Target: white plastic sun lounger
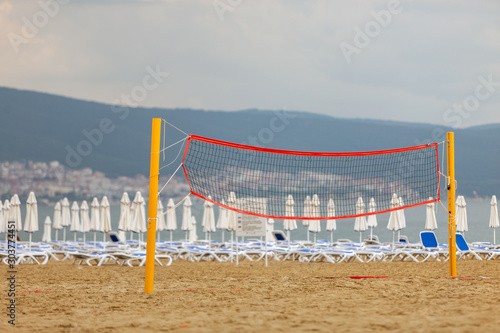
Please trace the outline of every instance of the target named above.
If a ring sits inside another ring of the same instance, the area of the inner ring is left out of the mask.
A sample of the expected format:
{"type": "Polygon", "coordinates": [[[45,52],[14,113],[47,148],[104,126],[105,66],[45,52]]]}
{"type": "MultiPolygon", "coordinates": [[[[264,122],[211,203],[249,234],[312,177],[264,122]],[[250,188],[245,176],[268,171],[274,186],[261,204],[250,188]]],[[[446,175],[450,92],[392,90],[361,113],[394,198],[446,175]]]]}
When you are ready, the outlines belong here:
{"type": "Polygon", "coordinates": [[[355,259],[361,260],[354,251],[347,250],[343,249],[338,249],[332,248],[330,249],[322,249],[317,253],[312,256],[309,261],[315,262],[326,261],[330,263],[336,263],[347,262],[351,261],[355,259]]]}
{"type": "MultiPolygon", "coordinates": [[[[127,259],[124,263],[124,264],[132,267],[133,265],[134,267],[133,262],[138,262],[138,266],[144,266],[146,262],[146,256],[145,252],[140,254],[136,254],[133,258],[127,259]]],[[[170,266],[171,265],[173,260],[171,256],[166,254],[156,254],[155,257],[155,262],[159,264],[160,266],[164,266],[160,259],[167,259],[168,261],[166,265],[166,266],[170,266]]]]}
{"type": "Polygon", "coordinates": [[[444,248],[439,244],[436,236],[434,232],[432,231],[423,231],[421,232],[420,233],[420,238],[422,245],[422,250],[436,252],[437,256],[436,260],[440,260],[440,257],[442,257],[444,261],[448,260],[449,254],[449,250],[445,248],[444,248]]]}
{"type": "MultiPolygon", "coordinates": [[[[456,236],[457,256],[457,260],[464,259],[465,259],[469,257],[473,259],[482,260],[481,256],[469,247],[462,234],[457,233],[456,236]]],[[[485,255],[485,259],[486,259],[491,255],[491,251],[482,251],[481,249],[481,253],[485,255]]]]}
{"type": "MultiPolygon", "coordinates": [[[[20,249],[17,249],[15,255],[15,265],[30,263],[35,263],[45,265],[50,258],[48,254],[44,251],[36,250],[28,251],[24,251],[20,249]]],[[[5,254],[1,256],[3,257],[2,262],[7,265],[11,263],[9,259],[7,250],[2,249],[1,252],[5,254]]]]}
{"type": "Polygon", "coordinates": [[[74,252],[70,255],[73,259],[73,264],[81,265],[84,261],[88,266],[94,266],[90,263],[93,262],[98,266],[102,266],[101,265],[106,263],[110,260],[115,261],[115,259],[112,254],[108,253],[92,253],[78,252],[74,252]]]}

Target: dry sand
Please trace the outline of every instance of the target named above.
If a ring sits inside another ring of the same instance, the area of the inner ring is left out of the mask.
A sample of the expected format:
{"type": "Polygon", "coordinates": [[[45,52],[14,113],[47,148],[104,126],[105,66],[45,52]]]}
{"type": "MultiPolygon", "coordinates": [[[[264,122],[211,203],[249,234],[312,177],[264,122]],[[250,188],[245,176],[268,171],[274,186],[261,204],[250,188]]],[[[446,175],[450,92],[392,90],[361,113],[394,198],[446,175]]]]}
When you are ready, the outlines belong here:
{"type": "MultiPolygon", "coordinates": [[[[147,295],[143,293],[145,268],[107,265],[102,267],[74,266],[67,262],[50,262],[47,266],[23,265],[17,267],[17,308],[16,327],[8,326],[6,314],[1,317],[0,332],[309,332],[493,332],[500,332],[500,261],[469,261],[458,262],[459,275],[468,279],[448,279],[448,263],[439,262],[421,263],[398,262],[390,263],[345,263],[339,264],[317,263],[309,265],[296,262],[270,262],[270,267],[263,267],[261,263],[241,262],[239,267],[229,263],[175,261],[170,267],[156,267],[155,293],[147,295]],[[351,279],[351,276],[387,276],[382,278],[351,279]]],[[[2,283],[1,295],[3,314],[8,303],[7,283],[2,283]]],[[[1,264],[2,280],[7,276],[7,267],[1,264]]]]}

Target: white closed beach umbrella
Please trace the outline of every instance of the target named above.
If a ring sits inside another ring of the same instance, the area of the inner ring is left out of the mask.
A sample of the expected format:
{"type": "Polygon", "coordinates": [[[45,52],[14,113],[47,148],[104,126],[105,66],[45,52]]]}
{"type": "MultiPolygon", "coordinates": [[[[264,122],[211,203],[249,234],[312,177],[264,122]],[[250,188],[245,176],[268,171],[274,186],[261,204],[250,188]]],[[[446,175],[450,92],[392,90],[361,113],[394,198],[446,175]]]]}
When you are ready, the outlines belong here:
{"type": "MultiPolygon", "coordinates": [[[[285,205],[285,216],[288,217],[295,217],[295,202],[292,195],[288,195],[285,205]]],[[[285,219],[283,223],[285,224],[283,226],[285,230],[289,231],[296,230],[297,228],[297,223],[295,219],[285,219]]]]}
{"type": "Polygon", "coordinates": [[[100,205],[98,200],[95,196],[91,202],[90,221],[90,229],[94,234],[94,247],[96,244],[96,235],[97,231],[100,231],[100,205]]]}
{"type": "Polygon", "coordinates": [[[10,214],[9,221],[15,221],[15,231],[18,231],[17,232],[22,230],[22,225],[21,208],[20,210],[21,203],[17,194],[14,194],[10,201],[10,214]]]}
{"type": "MultiPolygon", "coordinates": [[[[369,229],[370,227],[370,237],[374,236],[373,235],[373,228],[377,227],[378,223],[377,222],[377,218],[376,214],[372,214],[367,217],[367,225],[369,229]]],[[[370,213],[374,213],[376,210],[376,206],[375,199],[373,198],[371,198],[369,204],[368,212],[370,213]]]]}
{"type": "MultiPolygon", "coordinates": [[[[311,208],[310,206],[311,212],[311,217],[314,217],[319,218],[320,216],[320,201],[317,195],[315,193],[311,201],[311,208]]],[[[316,220],[309,220],[308,231],[314,233],[314,244],[316,244],[316,241],[317,233],[321,232],[320,220],[316,220]]]]}
{"type": "Polygon", "coordinates": [[[70,231],[74,231],[74,242],[76,242],[76,235],[80,230],[80,213],[79,206],[75,200],[72,204],[71,209],[71,220],[70,231]]]}
{"type": "Polygon", "coordinates": [[[123,241],[126,237],[125,236],[125,232],[130,230],[131,220],[130,198],[127,192],[124,192],[120,201],[120,215],[118,229],[120,233],[121,231],[123,238],[122,237],[123,241]]]}
{"type": "MultiPolygon", "coordinates": [[[[227,209],[221,206],[219,206],[219,214],[216,226],[216,228],[221,230],[221,237],[223,243],[224,241],[224,235],[225,229],[227,229],[228,224],[227,209]]],[[[225,202],[223,198],[221,201],[221,205],[225,205],[225,202]]]]}
{"type": "Polygon", "coordinates": [[[166,224],[166,230],[170,231],[170,242],[172,242],[172,235],[173,231],[177,229],[177,220],[176,216],[175,205],[173,199],[169,199],[167,203],[166,224]]]}
{"type": "MultiPolygon", "coordinates": [[[[204,232],[208,233],[209,232],[213,232],[216,230],[215,227],[215,217],[213,209],[213,204],[211,201],[205,200],[204,204],[204,208],[202,220],[202,225],[204,232]]],[[[209,194],[208,199],[212,199],[212,198],[209,194]]]]}
{"type": "Polygon", "coordinates": [[[104,196],[101,202],[100,221],[101,232],[103,232],[103,240],[105,243],[106,239],[106,234],[112,230],[111,223],[110,209],[110,205],[107,197],[105,196],[104,196]]]}
{"type": "Polygon", "coordinates": [[[497,203],[497,199],[495,195],[493,195],[490,202],[491,206],[490,214],[489,227],[494,229],[493,230],[494,238],[494,242],[492,243],[496,244],[496,236],[495,232],[496,230],[500,225],[498,209],[497,203]]]}
{"type": "MultiPolygon", "coordinates": [[[[433,230],[437,229],[437,221],[435,211],[435,206],[434,202],[433,202],[426,204],[426,216],[425,229],[428,230],[433,230]]],[[[430,201],[433,198],[429,198],[430,201]]]]}
{"type": "MultiPolygon", "coordinates": [[[[204,209],[202,221],[203,231],[204,232],[209,235],[208,236],[209,245],[210,247],[211,237],[211,233],[216,231],[216,227],[214,211],[213,206],[214,204],[210,201],[206,200],[204,204],[204,209]]],[[[209,194],[208,199],[212,199],[212,198],[209,194]]]]}
{"type": "Polygon", "coordinates": [[[275,220],[271,218],[267,219],[265,220],[267,220],[266,227],[266,237],[269,242],[272,238],[273,240],[273,235],[275,220]]]}
{"type": "Polygon", "coordinates": [[[6,233],[7,229],[5,220],[3,210],[3,204],[0,199],[0,233],[6,233]]]}
{"type": "Polygon", "coordinates": [[[192,218],[192,213],[191,215],[192,207],[192,203],[190,198],[189,196],[184,200],[183,207],[183,214],[182,221],[181,230],[185,231],[186,239],[187,242],[189,239],[189,231],[191,230],[192,218]]]}
{"type": "Polygon", "coordinates": [[[44,223],[44,231],[42,239],[42,242],[46,242],[47,243],[51,242],[51,220],[49,216],[47,216],[44,223]]]}
{"type": "Polygon", "coordinates": [[[83,234],[83,241],[85,247],[86,239],[86,233],[90,231],[90,225],[89,208],[88,204],[86,200],[83,200],[81,205],[80,206],[80,230],[83,234]]]}
{"type": "MultiPolygon", "coordinates": [[[[327,205],[327,213],[328,217],[331,217],[336,216],[336,210],[334,200],[330,198],[327,205]]],[[[334,219],[331,219],[327,220],[326,230],[331,232],[331,243],[333,243],[333,233],[336,229],[336,220],[334,219]]]]}
{"type": "Polygon", "coordinates": [[[461,232],[462,234],[466,231],[468,231],[468,227],[467,214],[465,198],[462,196],[458,196],[456,204],[456,231],[461,232]]]}
{"type": "MultiPolygon", "coordinates": [[[[135,209],[135,205],[132,199],[130,206],[130,219],[128,227],[128,231],[130,231],[130,238],[132,241],[133,233],[134,233],[132,230],[133,226],[134,214],[135,209]]],[[[137,192],[136,195],[137,197],[137,192]]],[[[135,197],[134,198],[135,200],[135,197]]]]}
{"type": "MultiPolygon", "coordinates": [[[[312,217],[312,204],[310,196],[306,196],[306,198],[304,201],[304,207],[303,216],[306,217],[312,217]]],[[[303,220],[302,223],[303,226],[308,226],[310,221],[311,220],[303,220]]]]}
{"type": "MultiPolygon", "coordinates": [[[[236,230],[237,224],[237,212],[233,210],[229,210],[227,215],[228,219],[227,230],[232,232],[236,230]]],[[[236,208],[236,197],[234,192],[230,192],[230,194],[228,198],[228,206],[232,208],[236,208]]]]}
{"type": "MultiPolygon", "coordinates": [[[[304,202],[304,207],[303,216],[306,217],[312,217],[312,205],[310,196],[306,196],[306,198],[304,202]]],[[[308,226],[310,222],[310,220],[302,220],[302,225],[304,226],[308,226]]],[[[309,232],[307,232],[307,241],[309,241],[309,232]]]]}
{"type": "Polygon", "coordinates": [[[27,201],[26,219],[25,222],[24,231],[29,232],[29,249],[31,252],[31,247],[32,235],[35,231],[36,233],[39,229],[38,224],[38,212],[37,201],[34,192],[30,192],[27,201]]]}
{"type": "Polygon", "coordinates": [[[15,194],[11,199],[8,213],[8,217],[7,221],[14,221],[14,229],[16,233],[14,237],[16,240],[17,236],[17,232],[21,231],[22,229],[22,220],[20,208],[20,201],[17,194],[15,194]]]}
{"type": "Polygon", "coordinates": [[[56,230],[55,235],[55,240],[57,243],[58,239],[58,231],[63,228],[62,223],[61,205],[60,201],[59,203],[58,201],[54,207],[53,223],[52,228],[56,230]]]}
{"type": "Polygon", "coordinates": [[[70,204],[68,199],[64,197],[61,204],[62,208],[61,215],[62,217],[61,222],[63,229],[63,240],[65,243],[66,239],[66,228],[71,225],[71,217],[70,204]]]}
{"type": "MultiPolygon", "coordinates": [[[[354,230],[359,232],[360,236],[360,244],[362,241],[362,232],[368,229],[367,223],[366,216],[361,216],[355,217],[354,230]]],[[[365,205],[363,201],[362,197],[358,197],[356,205],[356,215],[364,214],[365,212],[365,205]]]]}
{"type": "Polygon", "coordinates": [[[8,222],[10,215],[10,201],[6,199],[4,202],[3,207],[3,211],[1,212],[3,216],[4,225],[3,232],[7,233],[6,234],[6,243],[8,240],[8,222]]]}
{"type": "MultiPolygon", "coordinates": [[[[390,213],[387,229],[392,231],[393,233],[393,248],[394,246],[395,231],[399,231],[401,228],[399,220],[400,216],[399,211],[397,210],[392,210],[390,213]]],[[[399,207],[399,200],[396,194],[393,194],[390,204],[390,209],[395,209],[399,207]]]]}
{"type": "Polygon", "coordinates": [[[160,198],[158,198],[157,209],[157,230],[158,234],[157,241],[160,241],[160,232],[166,230],[166,225],[165,216],[163,210],[164,208],[160,198]]]}
{"type": "Polygon", "coordinates": [[[147,231],[146,224],[145,201],[142,196],[141,192],[137,191],[133,201],[133,214],[131,231],[135,233],[139,233],[139,242],[142,242],[142,234],[146,229],[147,231]]]}
{"type": "Polygon", "coordinates": [[[140,224],[143,218],[138,210],[140,206],[142,200],[141,197],[142,197],[140,192],[136,192],[136,193],[133,200],[131,204],[131,222],[129,230],[131,231],[130,240],[134,239],[133,238],[132,233],[138,234],[142,231],[141,230],[140,224]]]}
{"type": "Polygon", "coordinates": [[[194,216],[191,216],[190,221],[191,221],[190,225],[189,234],[189,240],[190,242],[194,242],[198,240],[197,231],[197,225],[196,220],[194,216]]]}
{"type": "Polygon", "coordinates": [[[10,217],[10,202],[7,198],[4,202],[3,207],[3,212],[5,227],[5,232],[7,232],[8,225],[8,221],[10,217]]]}
{"type": "Polygon", "coordinates": [[[38,212],[37,201],[34,192],[30,192],[27,201],[27,206],[25,223],[24,230],[31,233],[39,230],[38,225],[38,212]]]}
{"type": "MultiPolygon", "coordinates": [[[[285,205],[285,216],[288,217],[295,217],[295,202],[292,195],[288,195],[285,205]]],[[[284,228],[287,232],[287,237],[289,244],[289,248],[290,246],[290,231],[296,230],[297,228],[297,223],[295,219],[285,219],[283,223],[284,223],[284,228]]]]}

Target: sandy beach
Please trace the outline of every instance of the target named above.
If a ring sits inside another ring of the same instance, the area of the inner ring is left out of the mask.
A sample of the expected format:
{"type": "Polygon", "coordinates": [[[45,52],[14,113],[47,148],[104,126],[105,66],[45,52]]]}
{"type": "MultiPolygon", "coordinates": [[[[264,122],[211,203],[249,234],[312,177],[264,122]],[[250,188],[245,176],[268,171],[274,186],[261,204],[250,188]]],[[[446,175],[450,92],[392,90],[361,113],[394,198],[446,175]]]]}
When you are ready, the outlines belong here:
{"type": "MultiPolygon", "coordinates": [[[[17,308],[15,329],[7,323],[8,318],[3,314],[0,326],[1,332],[169,332],[388,332],[475,332],[498,332],[500,318],[496,313],[500,296],[500,261],[460,261],[458,265],[459,279],[448,278],[448,263],[438,262],[412,263],[408,262],[356,263],[330,264],[326,263],[272,262],[266,269],[261,263],[241,262],[239,267],[229,263],[174,261],[170,267],[156,267],[155,293],[147,295],[143,293],[145,268],[107,265],[100,267],[74,266],[69,261],[57,262],[51,260],[46,266],[22,265],[17,267],[16,280],[17,308]]],[[[2,309],[8,304],[7,283],[2,283],[2,309]]],[[[6,266],[2,265],[2,275],[7,276],[6,266]]]]}

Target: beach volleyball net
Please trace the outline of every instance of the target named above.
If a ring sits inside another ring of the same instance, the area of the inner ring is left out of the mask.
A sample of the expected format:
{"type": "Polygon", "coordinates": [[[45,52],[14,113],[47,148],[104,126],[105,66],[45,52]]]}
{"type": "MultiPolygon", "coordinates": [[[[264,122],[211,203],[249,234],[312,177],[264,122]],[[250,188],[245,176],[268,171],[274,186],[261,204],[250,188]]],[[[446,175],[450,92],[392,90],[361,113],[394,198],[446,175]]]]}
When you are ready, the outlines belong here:
{"type": "MultiPolygon", "coordinates": [[[[189,188],[188,194],[174,206],[180,206],[188,196],[193,195],[233,211],[261,217],[289,220],[328,220],[357,217],[388,212],[440,201],[440,173],[438,143],[386,150],[361,152],[310,152],[262,148],[212,139],[196,135],[190,135],[163,119],[153,117],[152,121],[146,265],[145,293],[153,293],[157,224],[158,216],[157,204],[160,194],[179,171],[183,169],[189,188]],[[169,125],[185,136],[169,145],[165,143],[165,128],[169,125]],[[160,175],[165,173],[172,164],[180,160],[181,155],[182,160],[173,172],[168,172],[168,178],[159,189],[160,175]],[[175,147],[179,149],[172,161],[160,166],[160,156],[164,163],[166,151],[175,147]]],[[[447,176],[450,252],[450,275],[456,276],[456,262],[454,240],[454,213],[455,202],[454,147],[453,133],[449,132],[446,142],[447,176]]]]}
{"type": "Polygon", "coordinates": [[[246,214],[279,219],[298,219],[307,220],[348,218],[372,214],[377,214],[434,202],[440,200],[438,143],[380,151],[342,153],[293,151],[262,148],[221,141],[190,134],[187,138],[182,164],[192,194],[226,208],[246,214]],[[395,194],[402,199],[403,205],[391,206],[391,199],[395,194]],[[372,198],[376,203],[376,207],[367,207],[372,198]],[[364,203],[362,208],[359,204],[360,197],[364,203]],[[262,202],[266,203],[266,209],[262,210],[262,202]]]}

